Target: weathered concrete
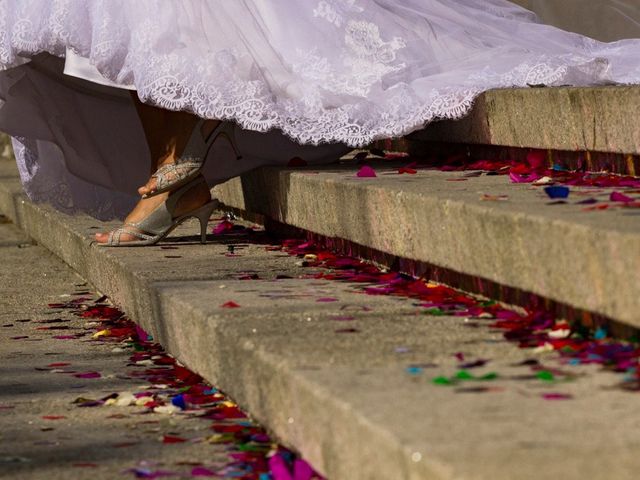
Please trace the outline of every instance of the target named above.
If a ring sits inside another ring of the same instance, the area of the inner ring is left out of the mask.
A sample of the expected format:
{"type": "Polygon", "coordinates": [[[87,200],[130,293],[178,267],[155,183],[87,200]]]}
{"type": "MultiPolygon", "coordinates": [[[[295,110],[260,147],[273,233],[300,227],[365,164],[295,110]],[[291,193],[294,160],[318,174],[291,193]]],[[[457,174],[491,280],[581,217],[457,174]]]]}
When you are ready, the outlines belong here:
{"type": "Polygon", "coordinates": [[[549,149],[554,150],[608,152],[626,154],[640,154],[640,131],[633,119],[640,106],[640,86],[611,86],[607,87],[577,88],[568,87],[550,88],[502,89],[489,91],[479,96],[470,115],[459,121],[443,121],[432,124],[425,129],[410,136],[413,141],[437,141],[549,149]]]}
{"type": "MultiPolygon", "coordinates": [[[[484,328],[468,328],[462,318],[429,317],[409,299],[364,296],[351,284],[300,277],[313,272],[296,265],[296,259],[278,252],[266,251],[258,234],[250,244],[246,238],[221,237],[204,246],[190,243],[189,230],[177,230],[173,251],[159,248],[102,249],[91,246],[88,235],[98,223],[86,217],[67,217],[48,208],[22,201],[15,187],[0,182],[0,209],[14,201],[16,209],[5,212],[18,218],[26,232],[64,259],[152,333],[173,355],[225,390],[288,445],[293,446],[332,480],[389,479],[528,479],[551,478],[634,479],[639,465],[636,414],[639,397],[611,388],[620,380],[613,373],[597,372],[595,367],[570,367],[577,376],[575,381],[550,384],[538,381],[527,366],[514,366],[530,354],[502,341],[500,333],[484,328]],[[432,377],[453,374],[458,367],[454,353],[460,352],[470,359],[485,358],[491,362],[479,372],[497,371],[500,379],[487,385],[493,388],[483,394],[433,385],[432,377]],[[542,392],[572,393],[574,400],[553,403],[540,398],[542,392]],[[243,271],[258,275],[262,280],[238,280],[243,271]],[[241,307],[229,310],[220,306],[231,299],[241,307]],[[238,256],[227,257],[229,243],[235,245],[238,256]],[[413,375],[406,367],[417,364],[424,368],[413,375]],[[348,311],[353,321],[338,321],[348,311]],[[337,301],[317,302],[329,296],[337,301]],[[292,277],[276,281],[278,275],[292,277]]],[[[360,196],[367,189],[381,196],[373,186],[346,180],[360,196]]],[[[352,196],[350,208],[369,218],[352,196]]],[[[549,366],[557,366],[555,355],[540,358],[549,366]]],[[[335,205],[322,206],[322,210],[343,214],[335,205]]]]}
{"type": "Polygon", "coordinates": [[[601,314],[636,327],[640,326],[640,220],[635,209],[585,212],[585,205],[574,204],[586,195],[607,199],[609,191],[589,193],[588,189],[574,189],[569,205],[551,205],[541,188],[512,184],[503,176],[464,177],[464,173],[421,171],[416,175],[398,175],[394,168],[378,168],[378,179],[357,179],[351,166],[333,169],[298,171],[266,167],[215,188],[218,198],[229,206],[265,215],[277,221],[329,237],[335,237],[399,257],[420,261],[539,295],[576,308],[601,314]],[[508,201],[482,201],[483,194],[508,195],[508,201]]]}
{"type": "Polygon", "coordinates": [[[72,403],[79,397],[95,399],[117,392],[135,392],[141,388],[141,379],[128,377],[130,371],[140,367],[130,367],[132,347],[110,343],[61,340],[54,339],[55,331],[43,331],[38,328],[49,326],[62,326],[68,328],[58,333],[68,335],[95,331],[86,321],[66,311],[48,309],[48,303],[65,302],[88,290],[87,283],[59,259],[43,247],[30,244],[25,234],[12,225],[0,223],[0,385],[0,478],[23,480],[110,480],[127,477],[125,470],[139,466],[143,462],[151,462],[158,469],[184,471],[191,469],[177,463],[186,460],[211,467],[228,464],[227,447],[206,442],[165,445],[158,439],[169,433],[187,438],[207,436],[206,425],[182,415],[141,414],[147,410],[143,407],[114,407],[80,408],[72,403]],[[103,376],[98,379],[78,379],[72,375],[60,373],[65,369],[46,369],[52,362],[63,362],[76,372],[97,371],[103,376]],[[61,416],[65,418],[50,420],[45,416],[61,416]],[[50,325],[40,322],[58,320],[50,325]],[[122,418],[109,418],[118,413],[122,418]]]}

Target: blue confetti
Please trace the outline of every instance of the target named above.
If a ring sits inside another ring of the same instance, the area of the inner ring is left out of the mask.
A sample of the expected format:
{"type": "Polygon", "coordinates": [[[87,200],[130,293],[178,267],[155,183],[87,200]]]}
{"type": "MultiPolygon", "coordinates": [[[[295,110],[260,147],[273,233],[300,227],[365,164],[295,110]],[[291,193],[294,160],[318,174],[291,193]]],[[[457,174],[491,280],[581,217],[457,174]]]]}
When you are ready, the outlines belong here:
{"type": "Polygon", "coordinates": [[[412,366],[406,368],[407,373],[411,374],[412,375],[418,375],[422,373],[423,371],[422,367],[412,366]]]}
{"type": "Polygon", "coordinates": [[[601,328],[598,328],[594,335],[594,339],[599,340],[605,339],[607,336],[607,332],[604,328],[600,327],[601,328]]]}
{"type": "Polygon", "coordinates": [[[171,403],[175,406],[179,407],[181,410],[185,410],[187,407],[186,402],[183,395],[181,394],[172,398],[171,403]]]}
{"type": "Polygon", "coordinates": [[[552,199],[563,198],[568,198],[570,191],[569,187],[563,186],[549,186],[544,188],[545,193],[552,199]]]}

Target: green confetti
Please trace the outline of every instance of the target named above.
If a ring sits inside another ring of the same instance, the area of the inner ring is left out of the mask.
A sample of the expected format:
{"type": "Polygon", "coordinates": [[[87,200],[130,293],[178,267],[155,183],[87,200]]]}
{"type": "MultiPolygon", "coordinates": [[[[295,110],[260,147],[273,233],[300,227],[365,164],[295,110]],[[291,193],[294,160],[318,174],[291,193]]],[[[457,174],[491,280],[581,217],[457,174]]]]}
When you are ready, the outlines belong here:
{"type": "Polygon", "coordinates": [[[455,384],[449,378],[442,376],[437,377],[433,378],[432,383],[443,386],[449,386],[455,384]]]}
{"type": "Polygon", "coordinates": [[[551,382],[555,380],[555,377],[552,372],[544,370],[537,372],[536,377],[541,380],[544,381],[551,382]]]}
{"type": "Polygon", "coordinates": [[[467,371],[465,370],[459,370],[455,376],[456,379],[463,380],[471,380],[475,379],[475,377],[467,371]]]}
{"type": "Polygon", "coordinates": [[[498,378],[498,374],[495,372],[490,372],[478,378],[478,380],[486,381],[490,381],[494,380],[498,378]]]}

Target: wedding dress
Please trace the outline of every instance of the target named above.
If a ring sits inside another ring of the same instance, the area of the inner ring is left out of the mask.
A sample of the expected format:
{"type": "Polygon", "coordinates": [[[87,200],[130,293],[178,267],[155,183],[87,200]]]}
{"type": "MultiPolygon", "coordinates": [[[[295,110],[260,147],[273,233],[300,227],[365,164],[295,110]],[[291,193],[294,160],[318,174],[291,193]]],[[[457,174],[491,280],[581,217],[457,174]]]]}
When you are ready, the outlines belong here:
{"type": "Polygon", "coordinates": [[[511,87],[640,83],[640,40],[626,40],[607,44],[538,23],[535,14],[504,0],[0,0],[0,99],[0,129],[12,134],[24,187],[33,199],[49,201],[67,211],[85,210],[101,218],[122,214],[129,206],[136,188],[148,179],[148,153],[129,93],[120,87],[134,88],[143,101],[168,109],[189,111],[203,117],[234,121],[242,161],[220,147],[212,150],[205,174],[212,185],[261,165],[286,164],[292,156],[301,156],[311,163],[332,160],[349,147],[361,146],[377,139],[406,135],[437,119],[464,117],[479,94],[489,89],[511,87]],[[67,50],[86,60],[104,81],[90,81],[64,74],[64,58],[67,50]]]}

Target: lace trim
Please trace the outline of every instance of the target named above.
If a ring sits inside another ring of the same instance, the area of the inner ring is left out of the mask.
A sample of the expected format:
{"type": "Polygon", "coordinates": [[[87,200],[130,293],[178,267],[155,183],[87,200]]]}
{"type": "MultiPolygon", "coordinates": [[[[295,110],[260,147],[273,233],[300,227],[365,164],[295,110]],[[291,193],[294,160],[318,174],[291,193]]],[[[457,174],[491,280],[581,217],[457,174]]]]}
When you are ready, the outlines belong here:
{"type": "MultiPolygon", "coordinates": [[[[26,11],[31,3],[0,1],[0,68],[5,69],[20,63],[22,57],[45,51],[62,57],[67,47],[91,60],[106,78],[119,84],[134,84],[142,101],[167,109],[189,111],[201,117],[237,121],[243,128],[264,132],[276,128],[300,143],[313,144],[340,142],[356,147],[378,139],[405,135],[434,120],[459,118],[467,114],[477,96],[490,88],[569,83],[576,78],[587,78],[592,81],[607,80],[609,75],[607,60],[587,56],[596,43],[585,42],[585,55],[537,56],[506,72],[493,71],[490,66],[465,78],[456,79],[457,85],[418,92],[402,80],[406,67],[401,54],[406,47],[406,40],[398,37],[386,38],[377,24],[357,18],[365,11],[358,0],[323,0],[316,2],[313,15],[328,22],[344,40],[341,51],[332,53],[332,57],[322,56],[319,50],[299,51],[290,66],[296,80],[285,94],[275,93],[255,70],[245,66],[253,60],[232,50],[222,50],[208,55],[196,62],[176,53],[164,53],[155,47],[152,54],[146,45],[157,45],[166,33],[161,31],[162,22],[147,20],[130,32],[111,9],[99,9],[98,21],[92,7],[98,8],[102,2],[79,3],[68,0],[49,0],[44,4],[48,15],[26,11]],[[93,21],[88,34],[76,26],[93,21]]],[[[624,78],[629,82],[639,80],[633,73],[624,78]]]]}

